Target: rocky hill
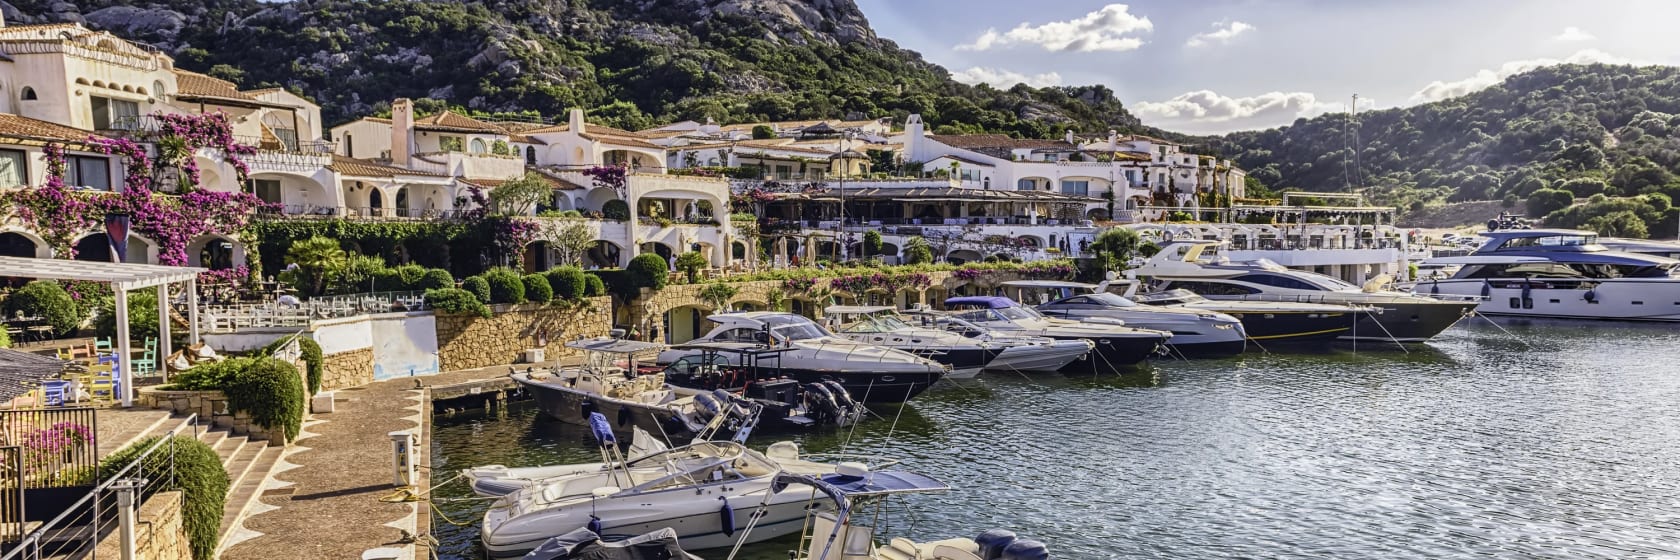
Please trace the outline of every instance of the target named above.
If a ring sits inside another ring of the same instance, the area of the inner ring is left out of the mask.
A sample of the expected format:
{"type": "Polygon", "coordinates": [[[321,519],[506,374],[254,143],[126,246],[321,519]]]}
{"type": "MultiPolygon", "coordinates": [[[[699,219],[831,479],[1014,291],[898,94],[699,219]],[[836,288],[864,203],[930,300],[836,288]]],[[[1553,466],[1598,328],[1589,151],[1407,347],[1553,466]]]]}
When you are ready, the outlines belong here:
{"type": "Polygon", "coordinates": [[[825,117],[904,117],[913,112],[948,132],[982,130],[1052,138],[1069,128],[1096,134],[1110,129],[1151,134],[1102,86],[998,89],[954,83],[946,70],[876,35],[852,0],[491,0],[486,2],[314,0],[259,2],[255,0],[15,0],[0,4],[9,23],[77,21],[173,52],[180,66],[229,79],[247,88],[284,86],[315,98],[333,122],[381,110],[392,97],[432,98],[482,112],[535,112],[554,117],[573,105],[588,108],[596,121],[632,129],[670,120],[712,118],[723,123],[825,117]]]}

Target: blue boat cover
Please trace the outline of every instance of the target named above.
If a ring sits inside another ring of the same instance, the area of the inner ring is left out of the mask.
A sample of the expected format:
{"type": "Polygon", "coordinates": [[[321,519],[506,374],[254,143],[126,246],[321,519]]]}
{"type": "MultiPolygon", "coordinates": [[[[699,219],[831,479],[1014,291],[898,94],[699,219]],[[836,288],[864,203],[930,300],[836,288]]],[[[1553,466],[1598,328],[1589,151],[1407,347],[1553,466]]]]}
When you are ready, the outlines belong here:
{"type": "Polygon", "coordinates": [[[779,492],[791,485],[798,484],[811,486],[839,502],[851,496],[870,496],[900,493],[927,492],[948,490],[950,486],[926,476],[904,471],[876,471],[863,476],[849,476],[838,474],[830,474],[819,477],[786,473],[778,474],[772,486],[772,492],[779,492]]]}
{"type": "Polygon", "coordinates": [[[605,416],[597,412],[591,412],[589,420],[591,430],[599,445],[603,446],[617,443],[611,425],[608,421],[605,416]]]}
{"type": "Polygon", "coordinates": [[[1006,297],[996,296],[962,296],[958,297],[949,298],[944,302],[947,307],[952,307],[960,305],[968,305],[994,309],[1008,308],[1019,306],[1016,302],[1006,297]]]}

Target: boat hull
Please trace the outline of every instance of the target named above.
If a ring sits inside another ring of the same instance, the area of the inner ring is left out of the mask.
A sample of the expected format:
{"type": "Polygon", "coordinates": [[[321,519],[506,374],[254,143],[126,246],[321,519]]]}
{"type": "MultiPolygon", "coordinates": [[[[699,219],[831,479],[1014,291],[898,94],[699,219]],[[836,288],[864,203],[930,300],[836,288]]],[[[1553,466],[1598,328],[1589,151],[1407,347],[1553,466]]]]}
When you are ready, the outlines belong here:
{"type": "Polygon", "coordinates": [[[1515,279],[1486,281],[1478,279],[1467,279],[1420,283],[1415,287],[1418,294],[1446,294],[1489,298],[1476,307],[1476,313],[1493,316],[1657,322],[1680,322],[1680,281],[1628,279],[1598,281],[1596,285],[1584,286],[1579,281],[1555,282],[1515,279]]]}
{"type": "Polygon", "coordinates": [[[1356,317],[1351,311],[1334,313],[1316,312],[1243,312],[1221,311],[1239,319],[1249,340],[1263,344],[1275,342],[1305,342],[1331,340],[1341,336],[1352,329],[1356,317]]]}
{"type": "Polygon", "coordinates": [[[1056,372],[1070,364],[1085,358],[1091,351],[1091,345],[1082,340],[1057,340],[1047,345],[1022,345],[1006,348],[991,362],[986,366],[986,371],[1013,372],[1056,372]]]}
{"type": "Polygon", "coordinates": [[[930,350],[902,347],[896,349],[912,353],[918,356],[951,366],[951,371],[944,377],[963,379],[975,377],[994,359],[1000,354],[1000,350],[996,348],[984,348],[980,347],[930,350]]]}
{"type": "Polygon", "coordinates": [[[1101,372],[1134,366],[1157,354],[1161,350],[1166,338],[1149,336],[1129,337],[1083,337],[1065,336],[1045,333],[1038,336],[1047,336],[1060,340],[1089,340],[1096,344],[1093,351],[1084,359],[1073,362],[1061,368],[1061,372],[1082,373],[1095,371],[1101,372]]]}
{"type": "Polygon", "coordinates": [[[1421,342],[1431,339],[1460,321],[1477,306],[1477,302],[1415,302],[1373,303],[1369,305],[1380,307],[1381,311],[1361,312],[1355,328],[1341,335],[1341,340],[1421,342]]]}
{"type": "Polygon", "coordinates": [[[662,435],[674,445],[680,445],[691,440],[698,432],[675,410],[669,408],[630,402],[572,390],[546,383],[534,382],[514,377],[532,396],[538,407],[544,414],[559,421],[587,427],[590,412],[597,412],[606,416],[616,435],[633,436],[633,427],[639,427],[651,434],[662,435]]]}
{"type": "MultiPolygon", "coordinates": [[[[641,507],[621,512],[607,507],[595,512],[601,520],[601,537],[607,541],[615,541],[669,527],[677,532],[680,544],[686,551],[733,547],[747,522],[759,507],[759,496],[733,496],[729,501],[736,527],[728,527],[717,499],[708,498],[689,507],[641,507]]],[[[591,512],[588,504],[581,504],[569,512],[554,515],[543,523],[545,530],[518,535],[493,530],[481,533],[482,546],[491,558],[515,558],[520,557],[554,536],[587,526],[591,512]]],[[[745,538],[748,544],[769,540],[796,533],[802,528],[811,493],[808,489],[803,492],[792,490],[776,494],[764,515],[745,538]]],[[[494,518],[496,510],[486,514],[485,527],[499,527],[501,522],[494,518]]],[[[682,494],[693,495],[690,490],[682,494]]]]}
{"type": "Polygon", "coordinates": [[[1231,340],[1182,343],[1178,342],[1179,338],[1176,334],[1167,346],[1172,353],[1189,358],[1214,358],[1234,356],[1240,354],[1247,349],[1247,339],[1240,336],[1231,340]]]}

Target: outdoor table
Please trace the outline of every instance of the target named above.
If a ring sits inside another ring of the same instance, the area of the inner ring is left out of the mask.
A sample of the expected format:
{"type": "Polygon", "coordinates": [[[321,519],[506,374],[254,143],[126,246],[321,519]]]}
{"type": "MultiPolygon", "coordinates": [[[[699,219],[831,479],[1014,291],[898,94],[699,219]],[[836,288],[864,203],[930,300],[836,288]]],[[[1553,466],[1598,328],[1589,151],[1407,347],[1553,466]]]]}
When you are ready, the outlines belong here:
{"type": "Polygon", "coordinates": [[[42,382],[42,390],[44,396],[43,403],[49,406],[63,406],[70,400],[69,395],[71,383],[65,380],[47,380],[42,382]]]}

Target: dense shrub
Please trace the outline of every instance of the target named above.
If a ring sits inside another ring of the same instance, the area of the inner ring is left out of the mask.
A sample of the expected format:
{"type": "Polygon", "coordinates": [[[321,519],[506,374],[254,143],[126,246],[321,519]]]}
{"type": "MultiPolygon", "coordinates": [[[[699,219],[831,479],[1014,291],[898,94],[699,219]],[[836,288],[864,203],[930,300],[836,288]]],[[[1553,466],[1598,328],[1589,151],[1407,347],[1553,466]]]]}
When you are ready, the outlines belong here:
{"type": "Polygon", "coordinates": [[[274,429],[282,430],[288,442],[294,440],[300,429],[304,410],[305,390],[304,384],[293,365],[273,358],[256,358],[249,366],[233,373],[227,380],[223,390],[228,396],[229,408],[235,411],[248,411],[254,423],[274,429]]]}
{"type": "Polygon", "coordinates": [[[653,253],[643,253],[632,259],[626,269],[627,288],[631,290],[642,288],[649,288],[656,291],[664,288],[668,280],[668,263],[658,255],[653,253]]]}
{"type": "Polygon", "coordinates": [[[606,295],[606,287],[601,277],[593,274],[585,274],[586,287],[585,292],[585,297],[596,297],[606,295]]]}
{"type": "MultiPolygon", "coordinates": [[[[183,524],[195,560],[209,560],[214,559],[227,496],[231,484],[228,474],[215,450],[195,437],[180,435],[164,441],[161,447],[145,458],[145,463],[128,474],[155,478],[141,497],[141,501],[158,492],[179,491],[183,493],[183,524]],[[173,465],[173,477],[168,475],[173,465]]],[[[100,481],[109,479],[137,460],[144,451],[159,443],[160,437],[154,436],[139,440],[105,457],[98,467],[100,481]]]]}
{"type": "Polygon", "coordinates": [[[487,271],[484,275],[484,279],[489,283],[490,303],[507,304],[517,304],[526,301],[524,285],[521,275],[511,269],[505,268],[497,268],[487,271]]]}
{"type": "MultiPolygon", "coordinates": [[[[137,349],[148,337],[157,337],[159,333],[158,310],[155,292],[148,290],[130,292],[127,299],[128,307],[128,317],[130,340],[137,349]]],[[[102,302],[93,324],[96,336],[115,340],[116,330],[115,299],[102,302]]],[[[172,335],[172,339],[180,337],[172,335]]]]}
{"type": "Polygon", "coordinates": [[[299,334],[283,337],[271,343],[262,350],[264,355],[272,356],[283,346],[294,338],[298,339],[303,361],[306,366],[306,374],[309,393],[314,394],[320,390],[323,375],[324,363],[324,355],[320,344],[311,338],[299,334]]]}
{"type": "Polygon", "coordinates": [[[488,318],[492,315],[489,307],[474,294],[463,289],[457,288],[444,288],[425,291],[424,297],[428,305],[434,310],[451,314],[469,314],[488,318]]]}
{"type": "Polygon", "coordinates": [[[429,290],[455,287],[454,277],[447,270],[439,269],[427,269],[412,290],[429,290]]]}
{"type": "Polygon", "coordinates": [[[522,277],[525,299],[529,301],[536,302],[545,303],[553,299],[554,291],[547,278],[540,274],[533,273],[522,277]]]}
{"type": "Polygon", "coordinates": [[[6,317],[14,317],[20,313],[26,316],[43,318],[48,325],[52,326],[57,336],[65,336],[75,331],[85,318],[69,294],[57,282],[46,280],[38,280],[29,283],[11,294],[4,300],[6,317]]]}
{"type": "Polygon", "coordinates": [[[698,272],[709,265],[709,261],[705,255],[697,251],[690,251],[679,255],[674,263],[677,270],[686,274],[688,284],[697,282],[698,272]]]}
{"type": "Polygon", "coordinates": [[[575,266],[568,265],[556,268],[547,272],[546,276],[555,297],[568,300],[578,300],[587,293],[587,280],[583,271],[575,266]]]}
{"type": "Polygon", "coordinates": [[[1530,195],[1526,203],[1528,217],[1543,217],[1555,211],[1568,207],[1573,204],[1576,195],[1570,191],[1557,189],[1541,189],[1530,195]]]}
{"type": "Polygon", "coordinates": [[[629,219],[629,209],[628,204],[624,201],[615,199],[604,203],[601,209],[602,215],[604,219],[621,221],[629,219]]]}
{"type": "Polygon", "coordinates": [[[10,348],[12,344],[8,333],[4,329],[0,329],[0,348],[10,348]]]}
{"type": "Polygon", "coordinates": [[[172,376],[172,388],[176,390],[197,391],[223,390],[234,374],[249,367],[254,360],[253,358],[237,357],[213,363],[200,363],[189,369],[178,373],[172,376]]]}
{"type": "Polygon", "coordinates": [[[461,288],[476,298],[481,304],[487,304],[491,302],[491,295],[489,283],[482,275],[468,277],[462,281],[461,288]]]}

